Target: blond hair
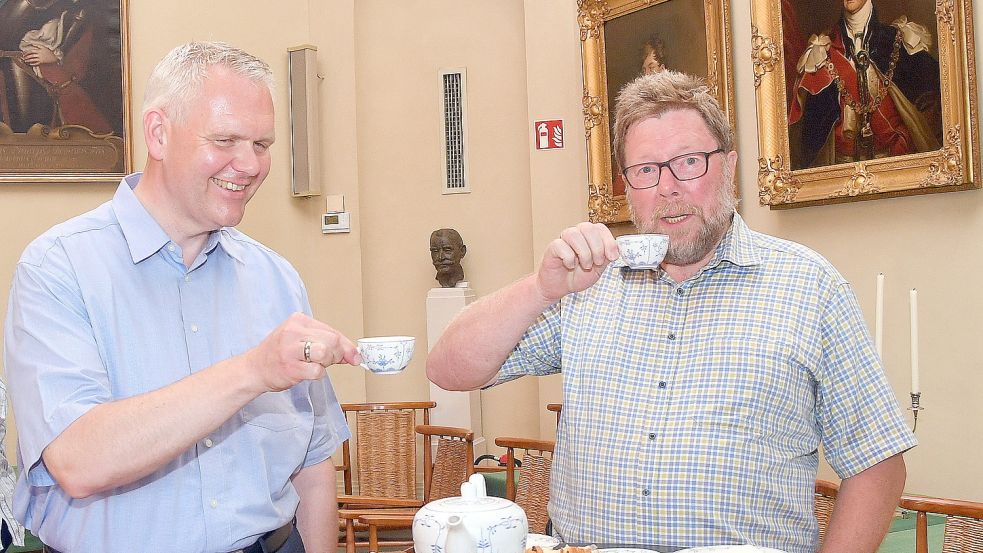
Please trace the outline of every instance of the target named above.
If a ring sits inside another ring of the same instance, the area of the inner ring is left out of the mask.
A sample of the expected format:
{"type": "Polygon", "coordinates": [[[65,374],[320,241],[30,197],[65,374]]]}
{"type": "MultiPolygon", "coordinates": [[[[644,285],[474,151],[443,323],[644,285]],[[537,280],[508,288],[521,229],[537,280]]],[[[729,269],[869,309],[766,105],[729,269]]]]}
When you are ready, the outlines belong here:
{"type": "Polygon", "coordinates": [[[613,128],[614,157],[620,171],[625,165],[625,137],[628,131],[634,124],[646,119],[660,116],[665,113],[680,110],[693,110],[701,116],[720,148],[727,152],[734,150],[734,142],[730,125],[726,116],[702,79],[698,77],[671,70],[667,70],[654,74],[641,76],[625,85],[619,92],[615,105],[615,120],[613,128]]]}
{"type": "Polygon", "coordinates": [[[155,67],[150,75],[144,97],[143,112],[153,109],[162,109],[171,117],[178,121],[184,121],[188,104],[198,96],[206,78],[209,68],[215,65],[223,66],[235,74],[258,84],[265,85],[272,95],[274,91],[274,81],[271,69],[264,61],[240,49],[223,42],[191,42],[179,46],[170,51],[155,67]]]}

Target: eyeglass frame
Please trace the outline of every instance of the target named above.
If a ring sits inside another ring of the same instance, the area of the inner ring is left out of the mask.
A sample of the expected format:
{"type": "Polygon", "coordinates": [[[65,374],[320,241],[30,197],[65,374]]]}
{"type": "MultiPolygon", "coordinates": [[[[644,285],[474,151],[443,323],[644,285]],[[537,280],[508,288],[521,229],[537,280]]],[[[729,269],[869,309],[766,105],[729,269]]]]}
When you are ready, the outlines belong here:
{"type": "Polygon", "coordinates": [[[662,167],[668,168],[673,177],[678,181],[687,181],[696,179],[706,175],[709,170],[709,157],[714,154],[719,153],[726,153],[722,147],[709,152],[690,152],[678,155],[663,162],[650,161],[634,164],[623,169],[621,173],[627,185],[631,188],[637,190],[643,190],[657,187],[661,182],[662,167]],[[670,164],[675,160],[698,154],[703,154],[705,162],[704,173],[693,177],[683,178],[678,177],[670,164]],[[655,183],[649,186],[637,187],[632,184],[627,174],[630,169],[644,165],[654,165],[658,167],[658,178],[655,183]]]}

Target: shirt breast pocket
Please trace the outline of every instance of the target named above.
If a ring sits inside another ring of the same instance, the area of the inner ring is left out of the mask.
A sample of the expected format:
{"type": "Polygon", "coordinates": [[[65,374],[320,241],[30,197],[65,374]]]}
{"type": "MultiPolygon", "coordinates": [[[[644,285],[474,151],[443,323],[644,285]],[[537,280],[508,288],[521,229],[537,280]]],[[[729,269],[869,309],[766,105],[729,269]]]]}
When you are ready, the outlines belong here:
{"type": "Polygon", "coordinates": [[[240,415],[244,423],[274,431],[284,431],[300,426],[303,410],[311,410],[309,401],[299,402],[296,394],[289,390],[278,392],[265,392],[246,405],[240,411],[240,415]]]}

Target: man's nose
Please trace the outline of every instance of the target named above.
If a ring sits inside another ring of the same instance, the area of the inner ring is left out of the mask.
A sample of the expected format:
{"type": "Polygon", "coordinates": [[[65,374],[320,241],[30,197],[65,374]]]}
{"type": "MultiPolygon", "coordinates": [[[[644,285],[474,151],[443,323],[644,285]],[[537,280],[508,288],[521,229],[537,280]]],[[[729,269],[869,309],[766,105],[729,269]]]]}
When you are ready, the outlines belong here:
{"type": "Polygon", "coordinates": [[[657,189],[660,195],[667,197],[672,196],[678,196],[681,192],[681,185],[679,181],[672,172],[668,165],[660,167],[660,177],[657,189]]]}
{"type": "Polygon", "coordinates": [[[232,163],[233,170],[250,176],[254,176],[258,174],[261,166],[260,157],[251,143],[245,143],[237,149],[235,157],[232,163]]]}

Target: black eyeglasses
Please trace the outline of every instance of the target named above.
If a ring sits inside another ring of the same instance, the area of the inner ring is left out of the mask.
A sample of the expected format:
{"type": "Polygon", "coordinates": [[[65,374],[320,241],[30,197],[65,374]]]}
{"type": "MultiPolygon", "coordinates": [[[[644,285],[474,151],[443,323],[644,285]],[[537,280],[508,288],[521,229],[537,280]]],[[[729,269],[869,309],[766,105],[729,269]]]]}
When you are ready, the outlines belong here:
{"type": "Polygon", "coordinates": [[[679,181],[693,180],[706,174],[708,170],[708,159],[711,155],[725,152],[719,148],[709,152],[693,152],[680,155],[663,162],[647,162],[633,165],[624,169],[622,173],[629,186],[634,189],[645,189],[657,186],[660,181],[662,167],[668,167],[675,179],[679,181]]]}

